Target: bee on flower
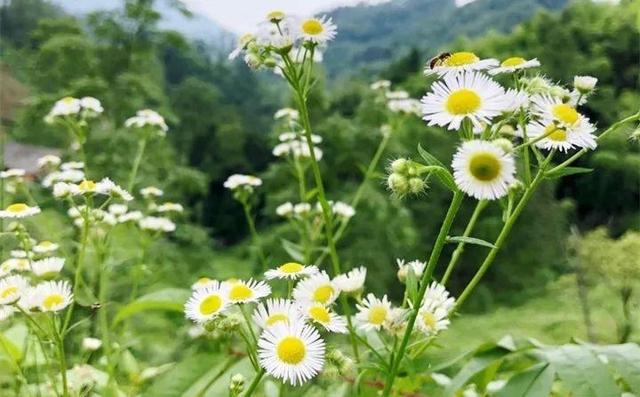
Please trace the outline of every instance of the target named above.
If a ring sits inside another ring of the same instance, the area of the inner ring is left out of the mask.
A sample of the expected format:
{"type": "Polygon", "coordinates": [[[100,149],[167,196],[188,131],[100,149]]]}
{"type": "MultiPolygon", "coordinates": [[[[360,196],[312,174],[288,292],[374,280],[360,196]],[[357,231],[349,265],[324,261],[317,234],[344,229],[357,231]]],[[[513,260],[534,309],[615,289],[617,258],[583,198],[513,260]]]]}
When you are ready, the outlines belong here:
{"type": "Polygon", "coordinates": [[[424,72],[425,76],[436,75],[443,77],[449,76],[464,72],[486,70],[497,66],[500,63],[495,59],[480,59],[475,53],[466,51],[461,52],[447,53],[441,54],[431,60],[429,64],[425,68],[424,72]]]}

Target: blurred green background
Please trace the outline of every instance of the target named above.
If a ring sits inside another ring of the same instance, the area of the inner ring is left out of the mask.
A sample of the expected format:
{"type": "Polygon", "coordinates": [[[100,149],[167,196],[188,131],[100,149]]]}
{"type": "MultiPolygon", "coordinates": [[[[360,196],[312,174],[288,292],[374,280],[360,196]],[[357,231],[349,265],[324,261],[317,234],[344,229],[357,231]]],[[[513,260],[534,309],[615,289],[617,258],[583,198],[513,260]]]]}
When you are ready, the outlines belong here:
{"type": "MultiPolygon", "coordinates": [[[[250,276],[253,268],[248,232],[241,207],[221,185],[231,173],[253,173],[265,180],[257,198],[257,225],[270,261],[274,266],[288,259],[280,239],[295,237],[295,232],[275,215],[275,206],[297,198],[287,168],[270,153],[279,132],[273,128],[273,112],[291,103],[285,84],[269,72],[254,73],[240,60],[228,61],[229,35],[209,41],[160,27],[159,4],[189,14],[178,1],[125,0],[114,10],[75,16],[43,0],[4,0],[0,9],[0,82],[2,86],[2,130],[10,140],[64,149],[68,145],[66,133],[43,123],[42,118],[59,97],[91,95],[100,99],[106,111],[88,143],[91,171],[121,181],[126,180],[137,142],[121,125],[140,108],[152,108],[166,117],[171,127],[166,139],[150,146],[140,169],[146,183],[163,187],[167,200],[183,203],[188,209],[176,232],[155,244],[142,288],[147,292],[167,287],[186,288],[199,277],[250,276]]],[[[639,1],[623,0],[616,4],[587,1],[517,0],[478,0],[464,7],[456,7],[452,0],[397,0],[379,5],[342,8],[331,12],[340,33],[326,54],[312,102],[314,133],[324,136],[322,168],[330,199],[348,201],[362,179],[362,172],[379,142],[383,114],[368,85],[382,77],[419,99],[427,90],[427,80],[422,74],[423,63],[442,50],[471,50],[484,57],[538,57],[542,71],[554,81],[570,82],[574,75],[593,75],[599,79],[597,90],[584,111],[600,129],[640,109],[639,1]]],[[[536,337],[548,343],[565,343],[573,337],[607,343],[621,341],[630,322],[629,340],[640,341],[640,316],[625,316],[625,310],[636,314],[640,297],[639,271],[611,269],[640,269],[639,218],[640,147],[629,137],[634,125],[606,139],[597,151],[582,158],[577,165],[596,169],[592,173],[575,175],[544,185],[519,221],[502,253],[444,338],[452,353],[505,334],[536,337]],[[588,233],[601,226],[605,233],[594,237],[588,233]],[[622,235],[631,243],[614,245],[622,235]],[[597,243],[600,250],[585,249],[597,243]]],[[[399,299],[403,289],[397,280],[395,258],[426,259],[450,196],[436,186],[423,195],[401,201],[391,198],[383,183],[385,164],[398,156],[417,158],[418,142],[447,164],[453,152],[453,135],[427,127],[424,122],[409,115],[399,131],[395,132],[376,179],[366,187],[365,197],[338,248],[345,269],[364,264],[372,275],[367,282],[372,291],[399,299]]],[[[188,323],[178,314],[154,314],[137,318],[131,327],[131,349],[153,365],[178,359],[204,347],[187,341],[188,323]]],[[[39,238],[59,241],[73,229],[60,208],[50,210],[33,225],[39,238]]],[[[454,296],[474,274],[482,248],[468,248],[450,285],[454,296]]],[[[492,206],[477,226],[477,237],[492,240],[500,229],[500,209],[492,206]]],[[[124,260],[137,255],[125,228],[117,238],[118,256],[124,260]]],[[[469,217],[473,203],[466,201],[460,219],[469,217]]],[[[129,275],[125,264],[118,273],[123,283],[129,275]]],[[[462,222],[452,232],[461,235],[462,222]]]]}

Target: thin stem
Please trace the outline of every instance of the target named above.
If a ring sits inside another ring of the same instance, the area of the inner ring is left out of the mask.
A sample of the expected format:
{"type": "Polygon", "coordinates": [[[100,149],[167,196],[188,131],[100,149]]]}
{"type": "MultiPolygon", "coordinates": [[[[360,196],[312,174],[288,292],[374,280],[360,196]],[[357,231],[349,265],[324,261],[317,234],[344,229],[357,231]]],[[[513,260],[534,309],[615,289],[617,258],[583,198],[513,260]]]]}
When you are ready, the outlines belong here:
{"type": "Polygon", "coordinates": [[[252,237],[253,243],[258,254],[259,260],[263,271],[267,271],[268,267],[267,261],[263,251],[261,240],[256,228],[251,212],[251,208],[249,204],[246,200],[242,200],[242,204],[246,220],[250,230],[250,233],[252,237]]]}
{"type": "Polygon", "coordinates": [[[248,397],[252,395],[253,395],[254,392],[265,373],[265,370],[261,367],[256,374],[252,382],[247,390],[244,395],[244,397],[248,397]]]}
{"type": "Polygon", "coordinates": [[[239,309],[245,321],[255,347],[256,345],[257,347],[257,338],[252,327],[252,323],[245,309],[244,304],[239,304],[239,309]]]}
{"type": "MultiPolygon", "coordinates": [[[[76,296],[78,291],[81,278],[82,269],[84,262],[85,255],[89,231],[89,217],[90,209],[87,205],[83,218],[84,220],[82,229],[81,242],[77,257],[74,279],[73,291],[73,295],[76,296]]],[[[75,298],[70,305],[65,318],[64,324],[62,328],[62,334],[65,334],[70,322],[75,304],[75,298]]]]}
{"type": "Polygon", "coordinates": [[[107,268],[104,259],[102,259],[100,265],[98,300],[100,304],[100,307],[98,313],[101,337],[103,342],[105,356],[107,360],[107,366],[109,381],[114,377],[114,367],[112,363],[112,355],[110,338],[107,306],[108,293],[107,295],[109,276],[108,278],[107,268]]]}
{"type": "Polygon", "coordinates": [[[556,151],[551,151],[547,158],[543,163],[531,184],[525,191],[523,196],[514,210],[503,226],[503,227],[494,244],[494,248],[490,250],[480,267],[472,279],[460,295],[453,310],[457,311],[468,297],[480,281],[494,260],[507,238],[513,226],[524,208],[543,179],[546,168],[556,151]]]}
{"type": "Polygon", "coordinates": [[[388,397],[390,394],[412,332],[428,285],[445,243],[447,236],[462,202],[464,197],[463,193],[459,190],[454,193],[451,203],[437,237],[426,268],[420,281],[420,287],[416,302],[413,302],[413,306],[406,329],[396,354],[391,362],[391,369],[388,374],[383,396],[388,397]]]}
{"type": "Polygon", "coordinates": [[[141,138],[138,143],[138,147],[132,168],[129,178],[127,189],[130,193],[132,191],[138,171],[146,146],[147,138],[141,138]]]}
{"type": "MultiPolygon", "coordinates": [[[[465,244],[462,240],[457,246],[453,253],[444,275],[441,281],[441,284],[445,285],[449,279],[460,257],[464,250],[465,244]]],[[[481,213],[488,203],[488,201],[484,200],[479,200],[465,229],[462,237],[469,237],[474,228],[477,221],[481,213]]]]}
{"type": "MultiPolygon", "coordinates": [[[[525,146],[523,154],[524,168],[524,178],[527,186],[530,184],[531,180],[530,157],[529,150],[529,146],[525,146]]],[[[519,120],[523,133],[523,137],[526,142],[528,140],[526,126],[525,114],[524,110],[520,112],[519,120]]]]}
{"type": "MultiPolygon", "coordinates": [[[[640,119],[640,112],[638,112],[613,124],[606,130],[603,133],[596,137],[596,140],[600,140],[613,131],[617,129],[628,122],[636,121],[636,120],[640,119]]],[[[582,156],[589,151],[587,148],[583,148],[568,159],[562,163],[552,168],[547,172],[553,173],[571,164],[582,156]]]]}
{"type": "Polygon", "coordinates": [[[63,391],[63,396],[65,397],[69,396],[69,392],[67,378],[66,353],[65,355],[64,342],[63,338],[57,327],[53,318],[50,318],[53,332],[56,342],[58,349],[59,358],[61,370],[62,383],[63,391]]]}

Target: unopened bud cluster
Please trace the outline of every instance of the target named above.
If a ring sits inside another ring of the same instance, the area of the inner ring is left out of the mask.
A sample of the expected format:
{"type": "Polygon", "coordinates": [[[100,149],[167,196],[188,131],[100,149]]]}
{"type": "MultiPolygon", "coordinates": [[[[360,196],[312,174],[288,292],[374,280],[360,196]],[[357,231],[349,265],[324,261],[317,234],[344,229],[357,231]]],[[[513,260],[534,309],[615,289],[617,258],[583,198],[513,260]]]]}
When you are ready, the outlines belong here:
{"type": "Polygon", "coordinates": [[[420,175],[419,164],[407,159],[400,158],[393,161],[390,165],[389,169],[390,173],[387,179],[387,186],[394,194],[400,197],[404,197],[408,194],[418,194],[424,191],[426,187],[426,183],[420,175]]]}

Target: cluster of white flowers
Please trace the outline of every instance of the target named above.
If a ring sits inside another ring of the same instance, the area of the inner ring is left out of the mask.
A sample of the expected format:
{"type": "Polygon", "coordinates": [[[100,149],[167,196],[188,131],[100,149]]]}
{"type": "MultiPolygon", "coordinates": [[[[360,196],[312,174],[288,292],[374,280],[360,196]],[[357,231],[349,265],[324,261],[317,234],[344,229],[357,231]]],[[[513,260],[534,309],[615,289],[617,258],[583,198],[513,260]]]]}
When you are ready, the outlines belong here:
{"type": "Polygon", "coordinates": [[[241,174],[233,174],[227,178],[223,185],[226,188],[233,191],[242,190],[252,192],[254,188],[262,185],[262,180],[259,178],[254,176],[241,174]]]}
{"type": "Polygon", "coordinates": [[[79,116],[83,118],[92,118],[97,116],[104,111],[100,101],[96,98],[87,96],[79,99],[72,97],[65,97],[57,101],[45,118],[46,122],[51,123],[58,119],[73,116],[79,116]]]}
{"type": "MultiPolygon", "coordinates": [[[[276,214],[282,217],[290,217],[294,216],[303,217],[313,213],[315,215],[320,214],[322,210],[320,203],[316,203],[315,207],[306,202],[294,204],[290,202],[286,202],[276,207],[276,214]]],[[[355,214],[355,209],[347,203],[338,201],[336,202],[329,202],[331,210],[335,216],[346,218],[352,218],[355,214]]]]}
{"type": "Polygon", "coordinates": [[[133,200],[133,196],[124,189],[108,178],[104,178],[97,182],[86,179],[77,184],[64,182],[56,182],[53,186],[53,195],[57,198],[64,198],[72,196],[89,195],[99,194],[121,199],[125,201],[129,201],[133,200]]]}
{"type": "MultiPolygon", "coordinates": [[[[467,140],[459,146],[452,163],[456,185],[463,191],[476,198],[493,200],[505,196],[516,181],[516,168],[510,142],[495,135],[500,132],[492,129],[498,119],[504,124],[516,120],[518,114],[524,114],[529,122],[524,129],[516,129],[516,136],[535,141],[535,146],[541,149],[565,151],[583,148],[592,149],[596,148],[595,127],[576,108],[595,87],[596,79],[585,76],[576,76],[573,92],[551,83],[544,77],[519,77],[517,89],[505,89],[489,76],[501,73],[520,73],[525,69],[540,66],[536,59],[527,60],[519,57],[508,58],[500,64],[496,59],[481,59],[471,52],[460,52],[451,54],[445,54],[432,61],[425,70],[425,74],[438,76],[443,79],[433,83],[430,91],[422,99],[423,118],[430,125],[446,127],[450,130],[462,131],[467,140]],[[473,135],[482,137],[482,139],[470,139],[473,135]]],[[[392,190],[402,191],[403,186],[396,176],[388,182],[392,190]]]]}
{"type": "Polygon", "coordinates": [[[229,59],[233,59],[242,54],[247,65],[255,69],[263,67],[277,70],[284,64],[283,56],[288,56],[294,62],[301,63],[308,59],[314,62],[320,62],[322,58],[321,53],[315,49],[323,46],[336,37],[337,29],[329,17],[302,17],[287,15],[280,11],[273,11],[267,15],[266,20],[260,23],[255,33],[247,34],[240,37],[237,48],[230,53],[229,59]]]}
{"type": "MultiPolygon", "coordinates": [[[[272,152],[274,156],[279,157],[289,156],[290,155],[296,158],[311,158],[311,153],[306,138],[303,133],[289,132],[281,133],[278,138],[280,142],[274,148],[272,152]]],[[[318,135],[312,134],[311,139],[314,145],[313,148],[316,160],[321,160],[323,156],[322,150],[316,146],[318,144],[322,142],[322,138],[318,135]]]]}
{"type": "Polygon", "coordinates": [[[160,136],[165,136],[168,128],[164,118],[157,112],[149,109],[144,109],[136,112],[136,115],[129,118],[125,121],[125,127],[130,128],[142,129],[148,127],[160,136]]]}
{"type": "Polygon", "coordinates": [[[420,116],[421,114],[421,105],[419,100],[410,97],[409,93],[403,90],[391,90],[391,82],[387,80],[380,80],[371,84],[370,87],[373,90],[381,93],[381,97],[386,101],[386,105],[389,110],[394,113],[409,114],[420,116]]]}

